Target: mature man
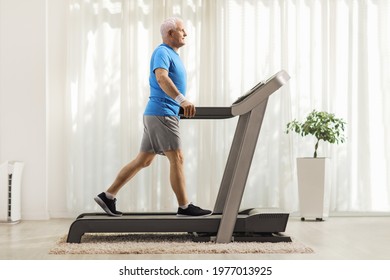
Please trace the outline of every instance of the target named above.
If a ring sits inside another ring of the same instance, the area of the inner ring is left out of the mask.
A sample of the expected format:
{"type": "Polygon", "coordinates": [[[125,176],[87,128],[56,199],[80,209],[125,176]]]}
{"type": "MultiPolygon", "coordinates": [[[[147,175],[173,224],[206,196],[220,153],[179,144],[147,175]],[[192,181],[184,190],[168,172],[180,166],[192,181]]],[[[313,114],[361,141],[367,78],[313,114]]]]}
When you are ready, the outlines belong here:
{"type": "Polygon", "coordinates": [[[175,18],[168,18],[161,25],[161,32],[163,43],[156,48],[151,57],[149,82],[150,86],[150,97],[144,113],[144,133],[139,154],[129,163],[122,168],[111,186],[104,192],[95,197],[95,201],[110,215],[121,217],[122,213],[116,210],[116,195],[121,188],[142,169],[150,165],[156,154],[164,155],[168,158],[170,165],[170,182],[177,199],[178,207],[177,216],[206,216],[211,215],[212,211],[202,209],[190,203],[187,196],[179,129],[179,119],[178,114],[181,106],[184,110],[185,117],[192,117],[196,114],[195,106],[185,98],[186,90],[186,71],[178,53],[179,48],[185,45],[186,32],[182,20],[175,18]]]}

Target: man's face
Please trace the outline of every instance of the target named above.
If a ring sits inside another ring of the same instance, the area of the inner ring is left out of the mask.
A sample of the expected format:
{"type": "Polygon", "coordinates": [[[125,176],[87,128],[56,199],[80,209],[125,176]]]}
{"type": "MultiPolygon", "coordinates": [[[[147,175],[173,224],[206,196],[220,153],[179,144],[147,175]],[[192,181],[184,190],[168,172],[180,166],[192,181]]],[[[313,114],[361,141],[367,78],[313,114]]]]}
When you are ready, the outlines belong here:
{"type": "Polygon", "coordinates": [[[171,30],[170,33],[172,40],[172,44],[175,46],[173,47],[179,48],[185,45],[185,38],[187,35],[186,30],[185,32],[184,26],[182,22],[177,22],[177,27],[175,30],[171,30]]]}

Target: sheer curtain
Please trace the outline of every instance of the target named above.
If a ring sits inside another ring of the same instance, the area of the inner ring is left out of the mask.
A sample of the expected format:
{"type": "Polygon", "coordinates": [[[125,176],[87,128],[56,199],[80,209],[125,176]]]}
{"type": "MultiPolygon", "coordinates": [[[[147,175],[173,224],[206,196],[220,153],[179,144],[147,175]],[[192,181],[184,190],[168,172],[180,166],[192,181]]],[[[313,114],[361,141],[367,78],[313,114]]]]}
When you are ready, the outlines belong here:
{"type": "MultiPolygon", "coordinates": [[[[142,114],[149,95],[148,77],[150,54],[161,41],[159,27],[163,19],[176,14],[184,20],[188,34],[187,44],[179,51],[188,72],[188,97],[198,106],[227,106],[258,82],[284,68],[291,76],[290,82],[270,98],[241,207],[279,207],[291,212],[298,211],[298,206],[295,158],[302,156],[311,156],[314,140],[284,134],[286,123],[294,118],[301,119],[313,109],[330,111],[347,121],[347,143],[338,146],[321,144],[320,155],[332,157],[332,212],[384,212],[390,210],[390,152],[388,147],[390,115],[386,109],[390,104],[389,95],[390,35],[388,31],[390,8],[389,1],[321,0],[306,1],[302,0],[277,1],[267,0],[163,0],[70,0],[68,14],[67,55],[66,134],[68,205],[70,212],[97,210],[92,198],[112,182],[120,168],[138,153],[143,128],[142,114]]],[[[204,207],[212,208],[216,197],[237,119],[215,121],[182,120],[181,127],[185,157],[188,192],[191,200],[204,207]]],[[[175,211],[176,201],[169,184],[167,159],[158,156],[151,167],[140,172],[118,195],[118,208],[123,211],[175,211]]]]}

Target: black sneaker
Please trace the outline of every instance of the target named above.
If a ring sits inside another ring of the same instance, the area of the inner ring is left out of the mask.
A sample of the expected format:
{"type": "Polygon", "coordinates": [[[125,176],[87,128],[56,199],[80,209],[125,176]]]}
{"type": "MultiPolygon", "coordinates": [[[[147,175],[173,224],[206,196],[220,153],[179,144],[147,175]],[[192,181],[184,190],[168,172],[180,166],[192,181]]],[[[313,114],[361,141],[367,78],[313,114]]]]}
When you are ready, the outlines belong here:
{"type": "Polygon", "coordinates": [[[211,212],[213,211],[201,209],[200,207],[196,206],[191,203],[186,209],[178,208],[177,216],[190,216],[194,217],[203,216],[209,216],[213,213],[211,212]]]}
{"type": "Polygon", "coordinates": [[[116,205],[115,207],[116,201],[116,199],[109,199],[107,198],[105,193],[103,191],[102,193],[95,197],[94,199],[104,211],[108,214],[112,216],[116,216],[117,217],[122,216],[122,212],[118,211],[116,211],[116,205]]]}

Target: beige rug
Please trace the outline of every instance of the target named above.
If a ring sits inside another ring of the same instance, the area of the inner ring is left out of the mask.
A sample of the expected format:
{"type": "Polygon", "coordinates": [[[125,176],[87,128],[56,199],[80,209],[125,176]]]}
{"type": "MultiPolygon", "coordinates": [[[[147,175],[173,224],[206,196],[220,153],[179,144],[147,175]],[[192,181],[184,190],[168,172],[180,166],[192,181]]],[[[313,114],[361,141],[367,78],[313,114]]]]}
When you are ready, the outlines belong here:
{"type": "Polygon", "coordinates": [[[133,233],[125,234],[100,234],[85,234],[82,238],[82,243],[66,243],[67,236],[62,237],[50,251],[49,254],[290,254],[313,253],[312,249],[292,238],[293,242],[273,243],[243,242],[234,242],[227,244],[218,244],[211,242],[193,242],[191,235],[179,233],[159,234],[152,233],[142,234],[133,233]]]}

